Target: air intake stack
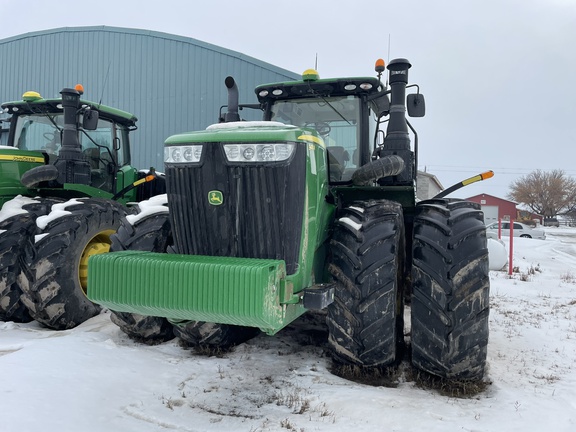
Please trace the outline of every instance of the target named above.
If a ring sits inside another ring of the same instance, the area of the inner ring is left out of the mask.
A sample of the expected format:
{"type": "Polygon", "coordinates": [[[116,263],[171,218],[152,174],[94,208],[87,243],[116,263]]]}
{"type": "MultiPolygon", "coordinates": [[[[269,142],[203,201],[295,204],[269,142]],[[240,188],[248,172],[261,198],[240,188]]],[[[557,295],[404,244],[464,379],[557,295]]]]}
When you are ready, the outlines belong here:
{"type": "Polygon", "coordinates": [[[90,184],[90,165],[82,153],[82,148],[79,140],[78,123],[78,113],[80,106],[80,91],[74,89],[66,88],[61,91],[64,120],[64,124],[62,134],[62,146],[60,150],[58,158],[54,164],[59,173],[57,180],[59,183],[90,184]]]}
{"type": "Polygon", "coordinates": [[[391,102],[389,120],[382,150],[380,152],[380,157],[391,155],[399,155],[404,161],[404,170],[397,177],[393,178],[381,179],[380,183],[384,185],[392,184],[396,185],[401,184],[412,185],[415,178],[414,154],[411,150],[410,141],[406,116],[406,87],[408,83],[408,71],[411,65],[407,59],[399,58],[391,61],[387,67],[389,71],[389,82],[391,90],[391,102]]]}

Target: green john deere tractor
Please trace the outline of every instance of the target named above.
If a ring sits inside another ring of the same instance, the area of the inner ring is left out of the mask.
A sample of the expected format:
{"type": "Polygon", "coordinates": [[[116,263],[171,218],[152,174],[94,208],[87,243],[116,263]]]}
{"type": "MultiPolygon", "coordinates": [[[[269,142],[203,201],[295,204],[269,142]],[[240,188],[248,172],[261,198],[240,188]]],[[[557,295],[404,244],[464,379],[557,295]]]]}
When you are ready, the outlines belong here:
{"type": "Polygon", "coordinates": [[[136,117],[124,111],[80,99],[83,88],[63,89],[61,98],[44,99],[36,92],[25,92],[22,100],[2,104],[3,112],[9,115],[6,144],[0,148],[0,319],[24,322],[34,319],[55,330],[74,327],[99,312],[101,307],[86,299],[87,257],[109,251],[110,236],[119,227],[121,218],[129,211],[126,203],[148,198],[156,193],[165,192],[163,179],[152,173],[143,173],[130,166],[129,132],[136,128],[136,117]]]}
{"type": "Polygon", "coordinates": [[[313,69],[305,72],[301,81],[267,84],[255,88],[265,120],[260,122],[240,122],[237,88],[231,76],[224,81],[229,90],[228,111],[221,122],[204,130],[172,136],[165,141],[166,194],[141,203],[136,213],[126,217],[112,240],[112,253],[92,257],[89,262],[88,297],[113,311],[112,320],[133,338],[162,340],[175,334],[190,345],[224,347],[240,343],[262,331],[272,336],[308,310],[326,309],[330,349],[336,363],[374,368],[398,363],[404,343],[404,293],[411,292],[411,333],[412,361],[416,367],[445,378],[480,379],[484,372],[488,339],[489,279],[487,243],[482,211],[476,203],[440,198],[417,202],[414,194],[417,169],[417,140],[412,150],[409,131],[414,131],[405,115],[424,116],[424,97],[418,92],[406,96],[410,63],[402,58],[389,62],[389,86],[382,83],[383,62],[377,62],[378,77],[320,79],[313,69]]]}

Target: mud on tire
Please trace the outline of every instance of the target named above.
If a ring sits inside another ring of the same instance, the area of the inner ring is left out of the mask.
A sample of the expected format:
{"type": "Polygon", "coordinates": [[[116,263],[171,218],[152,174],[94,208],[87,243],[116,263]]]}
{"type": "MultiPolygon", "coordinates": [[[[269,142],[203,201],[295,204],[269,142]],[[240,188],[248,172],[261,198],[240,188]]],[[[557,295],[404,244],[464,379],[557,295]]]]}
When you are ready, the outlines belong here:
{"type": "MultiPolygon", "coordinates": [[[[152,213],[145,216],[142,210],[150,201],[144,202],[139,205],[136,214],[123,219],[117,233],[112,236],[111,251],[135,250],[153,252],[166,253],[172,244],[172,238],[171,229],[167,207],[161,204],[161,197],[153,198],[158,205],[152,213]]],[[[152,344],[167,341],[174,338],[173,327],[165,318],[122,312],[111,311],[111,320],[128,336],[140,342],[152,344]]]]}
{"type": "Polygon", "coordinates": [[[329,269],[337,284],[334,302],[328,308],[329,347],[336,363],[370,367],[391,365],[400,360],[403,343],[403,306],[401,290],[405,273],[404,268],[405,239],[402,207],[397,203],[385,200],[374,200],[366,202],[356,202],[342,210],[338,215],[332,239],[330,243],[331,261],[329,269]]]}
{"type": "Polygon", "coordinates": [[[482,213],[478,204],[465,201],[429,200],[417,204],[414,225],[412,279],[413,285],[411,330],[412,338],[412,362],[416,367],[439,377],[450,379],[480,379],[483,375],[486,361],[488,337],[489,293],[489,273],[487,243],[482,213]]]}
{"type": "Polygon", "coordinates": [[[110,241],[109,237],[119,228],[121,218],[125,213],[124,207],[115,202],[96,198],[82,198],[69,201],[61,204],[63,212],[59,217],[50,220],[41,231],[39,239],[35,245],[30,267],[31,275],[26,283],[21,285],[24,294],[22,298],[34,319],[47,327],[58,330],[73,328],[99,313],[101,308],[85,296],[87,264],[88,257],[95,254],[108,252],[110,241]]]}

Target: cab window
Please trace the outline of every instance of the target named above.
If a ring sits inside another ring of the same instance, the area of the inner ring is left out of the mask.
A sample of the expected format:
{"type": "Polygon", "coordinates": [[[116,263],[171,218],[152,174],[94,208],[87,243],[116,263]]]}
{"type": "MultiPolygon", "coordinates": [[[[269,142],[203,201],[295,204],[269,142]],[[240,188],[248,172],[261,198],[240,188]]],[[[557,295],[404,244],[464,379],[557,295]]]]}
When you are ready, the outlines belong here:
{"type": "Polygon", "coordinates": [[[359,125],[360,115],[360,100],[353,96],[345,96],[341,97],[329,97],[312,99],[308,98],[287,100],[275,102],[271,108],[271,120],[306,128],[315,129],[325,142],[329,156],[330,169],[332,181],[345,181],[350,180],[353,173],[358,166],[358,150],[360,139],[359,125]]]}

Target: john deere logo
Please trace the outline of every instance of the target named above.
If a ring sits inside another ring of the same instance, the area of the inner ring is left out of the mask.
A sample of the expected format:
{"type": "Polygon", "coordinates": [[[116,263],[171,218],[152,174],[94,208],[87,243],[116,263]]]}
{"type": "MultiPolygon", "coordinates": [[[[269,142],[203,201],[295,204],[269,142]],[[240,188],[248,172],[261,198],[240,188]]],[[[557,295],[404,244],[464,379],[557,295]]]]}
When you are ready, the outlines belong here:
{"type": "Polygon", "coordinates": [[[208,193],[208,200],[211,205],[213,205],[217,206],[223,204],[223,196],[222,192],[217,190],[213,190],[208,193]]]}

